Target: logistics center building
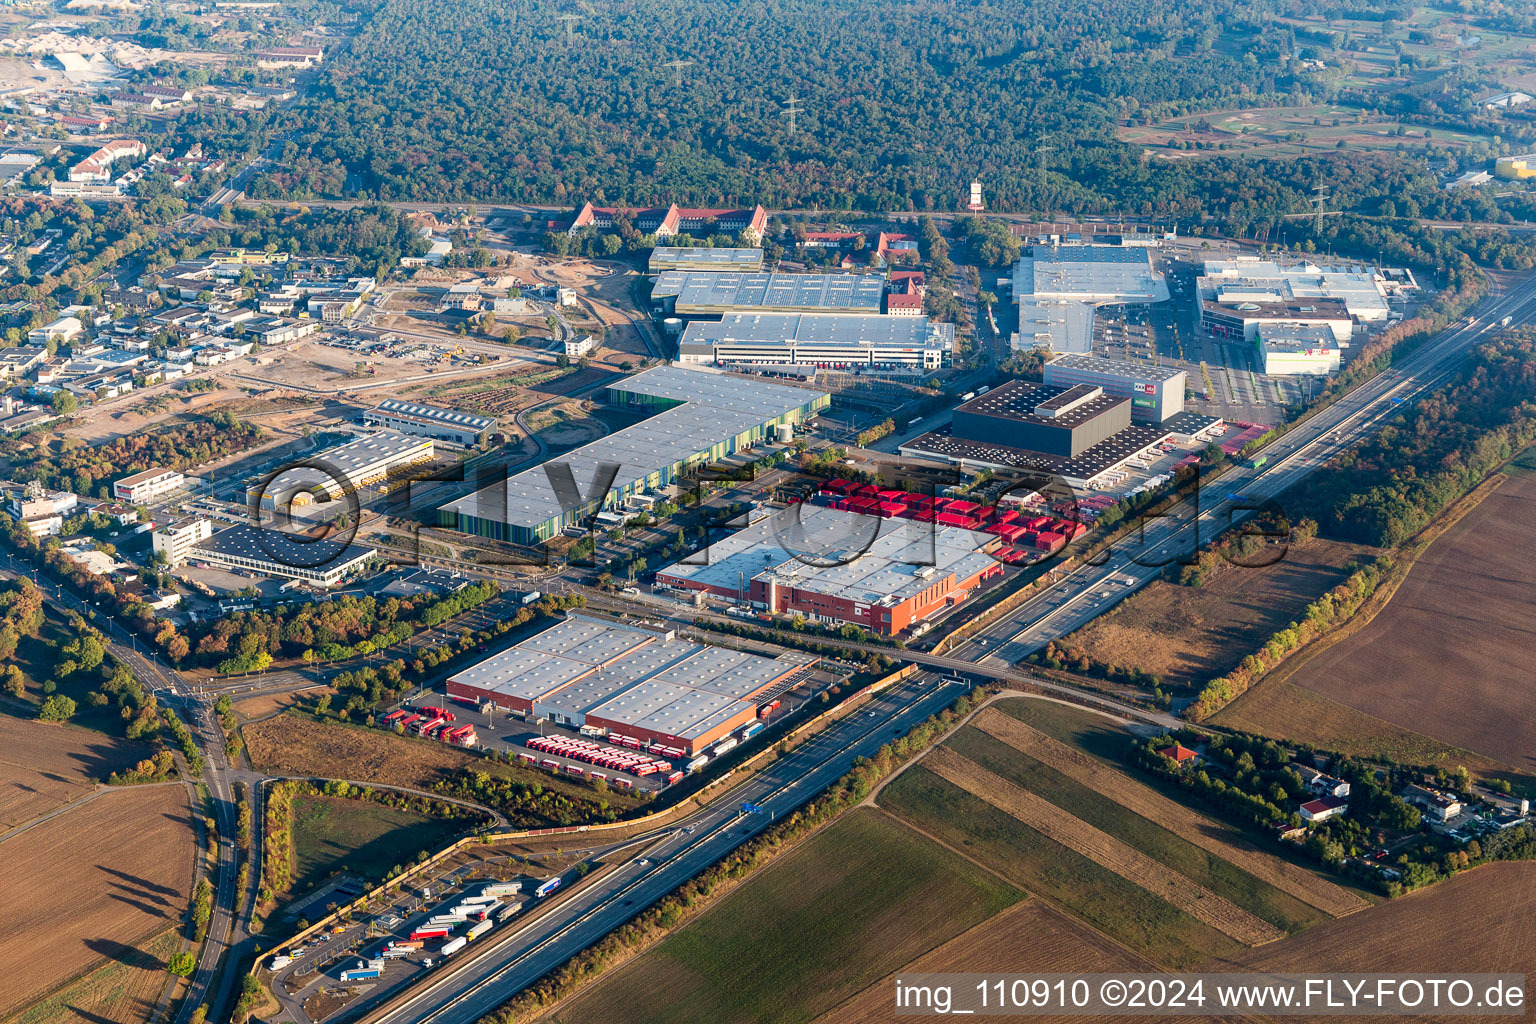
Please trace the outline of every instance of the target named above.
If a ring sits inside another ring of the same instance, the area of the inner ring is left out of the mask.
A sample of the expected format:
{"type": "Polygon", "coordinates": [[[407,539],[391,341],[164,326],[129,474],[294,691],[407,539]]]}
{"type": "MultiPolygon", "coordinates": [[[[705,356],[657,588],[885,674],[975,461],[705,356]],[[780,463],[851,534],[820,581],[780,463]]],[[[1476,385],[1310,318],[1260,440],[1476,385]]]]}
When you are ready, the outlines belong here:
{"type": "Polygon", "coordinates": [[[648,273],[655,276],[668,271],[730,271],[755,273],[761,270],[764,250],[757,248],[733,247],[675,247],[657,246],[651,252],[648,263],[648,273]]]}
{"type": "Polygon", "coordinates": [[[678,362],[690,365],[718,365],[744,368],[798,366],[809,369],[937,370],[951,364],[954,346],[954,326],[918,317],[879,315],[753,313],[728,313],[719,321],[696,321],[689,324],[679,345],[678,362]]]}
{"type": "Polygon", "coordinates": [[[1187,374],[1182,370],[1084,354],[1063,354],[1046,363],[1043,369],[1043,379],[1046,384],[1070,387],[1081,383],[1101,387],[1108,395],[1129,398],[1131,402],[1131,420],[1160,423],[1183,411],[1187,374]]]}
{"type": "Polygon", "coordinates": [[[267,511],[305,505],[323,496],[328,500],[339,499],[349,490],[354,491],[383,481],[396,470],[430,460],[434,453],[432,439],[410,437],[395,431],[386,430],[359,438],[326,451],[303,462],[272,477],[255,480],[247,487],[247,502],[267,511]]]}
{"type": "Polygon", "coordinates": [[[452,698],[481,705],[492,704],[530,721],[544,720],[569,728],[594,728],[680,749],[692,757],[758,719],[760,709],[807,678],[817,659],[793,651],[777,659],[679,640],[674,633],[569,613],[563,621],[447,679],[447,693],[452,698]]]}
{"type": "Polygon", "coordinates": [[[496,424],[496,419],[459,410],[448,409],[388,398],[372,409],[365,411],[362,417],[364,424],[390,429],[406,435],[427,437],[468,447],[481,443],[496,424]]]}
{"type": "Polygon", "coordinates": [[[813,621],[830,624],[853,624],[885,636],[892,636],[966,600],[984,580],[1002,574],[1004,566],[987,552],[999,543],[996,536],[941,524],[883,518],[801,503],[736,532],[657,573],[657,582],[684,590],[703,591],[777,614],[801,614],[813,621]]]}
{"type": "Polygon", "coordinates": [[[1145,246],[1099,245],[1035,246],[1015,264],[1012,284],[1014,299],[1019,308],[1020,330],[1011,347],[1022,350],[1044,347],[1056,352],[1087,353],[1091,351],[1094,306],[1112,303],[1154,303],[1168,300],[1169,294],[1165,277],[1153,268],[1150,249],[1145,246]]]}
{"type": "Polygon", "coordinates": [[[1067,387],[1012,380],[955,408],[950,426],[906,441],[898,450],[905,456],[934,459],[969,467],[1022,470],[1054,475],[1073,487],[1094,486],[1097,481],[1176,434],[1189,434],[1217,423],[1211,418],[1184,411],[1163,424],[1131,422],[1131,398],[1112,395],[1096,384],[1075,384],[1067,387]]]}
{"type": "Polygon", "coordinates": [[[829,393],[697,368],[661,365],[607,386],[607,399],[618,407],[654,411],[649,418],[561,456],[554,464],[565,469],[538,466],[451,502],[439,508],[439,525],[475,535],[528,546],[546,541],[573,525],[585,526],[597,511],[622,503],[631,496],[663,488],[682,478],[687,472],[773,438],[779,426],[803,423],[831,404],[829,393]],[[566,472],[581,500],[563,508],[551,479],[566,472]],[[604,465],[618,467],[610,486],[597,495],[604,465]]]}
{"type": "Polygon", "coordinates": [[[880,314],[884,297],[885,279],[882,274],[850,275],[836,274],[736,273],[671,271],[660,274],[652,288],[651,299],[658,306],[679,316],[709,316],[741,311],[805,313],[880,314]]]}

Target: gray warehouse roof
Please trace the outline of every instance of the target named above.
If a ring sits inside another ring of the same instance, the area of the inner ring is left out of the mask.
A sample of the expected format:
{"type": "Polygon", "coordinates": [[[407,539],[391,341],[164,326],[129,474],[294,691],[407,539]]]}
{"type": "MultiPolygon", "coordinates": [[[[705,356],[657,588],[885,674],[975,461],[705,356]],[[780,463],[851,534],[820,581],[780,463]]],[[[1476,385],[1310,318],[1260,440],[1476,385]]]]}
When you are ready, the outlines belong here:
{"type": "Polygon", "coordinates": [[[927,317],[893,316],[881,314],[865,315],[737,312],[725,314],[720,321],[694,321],[686,328],[681,344],[700,343],[712,345],[719,342],[745,341],[756,342],[794,341],[846,345],[909,346],[915,348],[953,344],[953,324],[932,323],[927,317]]]}
{"type": "Polygon", "coordinates": [[[1082,371],[1130,380],[1165,381],[1174,379],[1185,374],[1183,370],[1173,367],[1111,359],[1087,354],[1063,354],[1045,364],[1061,369],[1082,371]]]}
{"type": "Polygon", "coordinates": [[[676,297],[678,311],[698,310],[816,310],[879,313],[883,299],[885,279],[882,275],[754,273],[750,274],[689,271],[669,271],[659,276],[652,290],[652,301],[676,297]]]}
{"type": "Polygon", "coordinates": [[[725,270],[747,272],[760,270],[764,254],[761,248],[731,247],[678,247],[656,246],[649,257],[649,266],[652,272],[673,266],[684,265],[700,269],[725,270]]]}
{"type": "MultiPolygon", "coordinates": [[[[561,456],[558,461],[567,465],[583,498],[590,496],[600,463],[615,463],[620,467],[615,486],[636,481],[704,452],[721,442],[792,411],[827,393],[682,367],[661,365],[610,385],[610,389],[677,401],[681,403],[622,430],[561,456]]],[[[442,506],[442,511],[531,527],[561,515],[562,509],[544,466],[539,466],[442,506]]]]}
{"type": "Polygon", "coordinates": [[[486,430],[495,424],[495,419],[463,411],[447,409],[387,398],[375,407],[374,412],[388,414],[474,430],[486,430]]]}

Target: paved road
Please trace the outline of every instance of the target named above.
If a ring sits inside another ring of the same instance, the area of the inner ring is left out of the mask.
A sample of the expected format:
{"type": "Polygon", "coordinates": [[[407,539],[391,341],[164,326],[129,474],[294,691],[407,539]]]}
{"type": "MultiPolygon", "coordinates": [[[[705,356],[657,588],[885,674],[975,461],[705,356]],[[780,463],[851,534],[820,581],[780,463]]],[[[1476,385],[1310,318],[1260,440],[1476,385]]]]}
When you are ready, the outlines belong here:
{"type": "Polygon", "coordinates": [[[485,1015],[517,991],[622,924],[768,826],[771,820],[797,808],[845,773],[856,757],[872,755],[879,746],[952,702],[964,689],[924,674],[889,689],[845,719],[753,776],[721,801],[679,824],[669,835],[592,886],[524,926],[512,940],[505,941],[451,973],[433,977],[390,1010],[366,1018],[386,1024],[468,1024],[485,1015]],[[740,804],[750,802],[762,806],[766,813],[737,818],[740,804]]]}
{"type": "MultiPolygon", "coordinates": [[[[469,1024],[719,859],[762,825],[735,821],[738,801],[755,801],[779,814],[794,808],[845,771],[856,755],[872,753],[881,743],[946,704],[955,691],[926,671],[897,687],[757,776],[727,805],[705,809],[642,857],[625,863],[613,874],[467,965],[424,984],[390,1010],[366,1018],[378,1024],[469,1024]]],[[[1148,524],[1139,541],[1108,553],[1101,565],[1080,567],[951,653],[954,662],[972,672],[1011,664],[1053,639],[1076,629],[1161,573],[1162,567],[1252,511],[1252,506],[1286,491],[1334,455],[1376,430],[1403,405],[1439,384],[1504,315],[1521,324],[1536,321],[1536,275],[1483,302],[1478,320],[1443,332],[1389,370],[1309,419],[1266,450],[1269,462],[1262,468],[1233,468],[1215,483],[1215,495],[1195,496],[1148,524]]],[[[1093,702],[1145,720],[1175,721],[1103,699],[1093,702]]]]}

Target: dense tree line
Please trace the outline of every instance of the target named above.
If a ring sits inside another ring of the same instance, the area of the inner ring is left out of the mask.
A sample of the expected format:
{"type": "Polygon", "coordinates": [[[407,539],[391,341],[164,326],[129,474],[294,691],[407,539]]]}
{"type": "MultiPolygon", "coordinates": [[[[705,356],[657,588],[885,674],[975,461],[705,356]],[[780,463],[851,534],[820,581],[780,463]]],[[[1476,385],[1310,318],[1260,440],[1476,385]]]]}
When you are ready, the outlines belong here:
{"type": "Polygon", "coordinates": [[[1326,534],[1367,544],[1390,546],[1400,544],[1426,525],[1438,512],[1473,488],[1506,461],[1536,441],[1536,331],[1527,329],[1503,335],[1481,346],[1450,383],[1412,406],[1404,415],[1314,475],[1302,494],[1286,498],[1318,520],[1326,534]]]}

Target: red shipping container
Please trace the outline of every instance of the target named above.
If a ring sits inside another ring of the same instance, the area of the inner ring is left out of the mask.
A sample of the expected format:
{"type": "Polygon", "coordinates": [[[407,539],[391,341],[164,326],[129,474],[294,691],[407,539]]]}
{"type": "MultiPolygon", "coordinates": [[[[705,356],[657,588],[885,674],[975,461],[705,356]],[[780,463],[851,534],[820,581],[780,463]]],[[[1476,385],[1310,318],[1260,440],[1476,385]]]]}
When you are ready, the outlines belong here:
{"type": "Polygon", "coordinates": [[[947,511],[937,513],[936,521],[942,525],[970,528],[974,522],[967,516],[961,515],[947,511]]]}
{"type": "Polygon", "coordinates": [[[1045,531],[1037,533],[1034,544],[1037,549],[1054,550],[1066,543],[1061,534],[1045,531]]]}
{"type": "Polygon", "coordinates": [[[1050,522],[1049,517],[1043,516],[1037,516],[1028,520],[1025,525],[1032,529],[1038,529],[1050,522]]]}
{"type": "Polygon", "coordinates": [[[1018,518],[1018,511],[1013,509],[1008,509],[997,514],[996,518],[996,522],[1001,523],[1008,523],[1018,518]]]}
{"type": "Polygon", "coordinates": [[[971,502],[960,500],[951,500],[947,507],[947,511],[965,515],[975,515],[981,507],[971,502]]]}
{"type": "Polygon", "coordinates": [[[822,490],[843,494],[847,492],[852,485],[850,481],[840,478],[836,478],[828,481],[822,485],[822,490]]]}
{"type": "Polygon", "coordinates": [[[926,509],[917,512],[910,517],[919,522],[931,523],[936,521],[936,513],[931,510],[926,509]]]}
{"type": "Polygon", "coordinates": [[[851,494],[861,497],[868,497],[872,498],[878,496],[879,490],[874,484],[861,484],[852,488],[851,494]]]}
{"type": "Polygon", "coordinates": [[[887,501],[882,501],[878,503],[876,510],[882,518],[892,518],[906,511],[906,507],[904,504],[887,501]]]}
{"type": "Polygon", "coordinates": [[[878,491],[878,496],[882,501],[901,502],[905,500],[906,496],[906,492],[898,489],[882,489],[878,491]]]}

